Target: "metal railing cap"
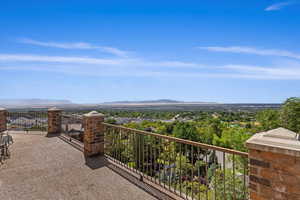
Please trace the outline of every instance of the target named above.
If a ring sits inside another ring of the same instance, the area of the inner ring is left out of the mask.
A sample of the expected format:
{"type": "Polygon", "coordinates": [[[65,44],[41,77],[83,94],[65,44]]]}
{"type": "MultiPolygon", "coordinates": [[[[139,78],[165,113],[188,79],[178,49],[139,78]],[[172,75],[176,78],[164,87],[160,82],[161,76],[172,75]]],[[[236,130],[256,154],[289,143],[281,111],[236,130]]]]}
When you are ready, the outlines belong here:
{"type": "Polygon", "coordinates": [[[123,126],[115,125],[107,123],[103,123],[104,125],[121,129],[125,130],[132,131],[138,134],[148,135],[160,138],[165,139],[176,142],[184,144],[192,145],[193,146],[197,146],[201,148],[209,149],[210,150],[214,150],[227,153],[234,154],[245,157],[248,157],[248,153],[246,152],[242,152],[237,150],[211,145],[203,143],[201,143],[189,140],[178,138],[171,136],[163,135],[156,133],[149,132],[135,129],[129,128],[123,126]]]}

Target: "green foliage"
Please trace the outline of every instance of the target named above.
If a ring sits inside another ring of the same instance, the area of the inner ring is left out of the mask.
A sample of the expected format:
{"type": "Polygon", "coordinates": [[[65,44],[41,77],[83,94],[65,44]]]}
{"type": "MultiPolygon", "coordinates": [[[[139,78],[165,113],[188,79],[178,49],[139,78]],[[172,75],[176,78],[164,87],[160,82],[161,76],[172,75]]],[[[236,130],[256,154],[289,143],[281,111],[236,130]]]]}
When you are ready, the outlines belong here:
{"type": "Polygon", "coordinates": [[[178,122],[174,127],[173,131],[173,135],[178,138],[190,140],[195,141],[199,141],[199,135],[195,126],[194,126],[190,123],[178,122]]]}
{"type": "Polygon", "coordinates": [[[287,99],[283,105],[280,112],[280,117],[281,125],[286,128],[296,132],[299,133],[300,133],[300,98],[293,97],[288,99],[287,99]]]}
{"type": "Polygon", "coordinates": [[[265,131],[277,128],[280,126],[279,117],[279,111],[275,110],[267,109],[268,110],[264,110],[257,113],[256,118],[260,125],[263,131],[265,131]]]}
{"type": "Polygon", "coordinates": [[[116,124],[117,121],[115,119],[111,118],[107,119],[106,118],[105,122],[111,124],[116,124]]]}
{"type": "MultiPolygon", "coordinates": [[[[242,156],[218,153],[217,151],[199,148],[149,136],[136,134],[132,134],[132,136],[128,137],[120,135],[111,138],[113,141],[110,155],[115,156],[121,155],[121,161],[126,162],[128,166],[138,170],[146,174],[157,178],[165,184],[169,184],[177,190],[181,182],[181,192],[195,199],[236,199],[238,200],[247,199],[248,192],[245,186],[245,176],[242,174],[247,174],[248,159],[242,156]]],[[[137,112],[133,112],[129,115],[136,117],[159,117],[172,118],[176,116],[177,120],[166,122],[158,120],[147,120],[137,123],[131,123],[125,124],[125,126],[136,129],[149,131],[161,134],[173,136],[179,138],[247,152],[244,142],[258,131],[274,129],[281,125],[294,131],[300,132],[300,98],[290,98],[285,102],[280,111],[270,109],[257,112],[203,112],[199,111],[195,112],[137,112]]]]}
{"type": "Polygon", "coordinates": [[[242,128],[234,128],[230,127],[232,128],[227,128],[222,131],[222,133],[221,137],[219,137],[216,135],[214,135],[213,140],[213,145],[227,148],[234,149],[241,151],[247,151],[246,147],[244,145],[245,141],[251,137],[251,134],[248,133],[246,129],[242,128]]]}
{"type": "Polygon", "coordinates": [[[225,169],[225,170],[218,168],[220,169],[216,169],[211,181],[211,188],[213,188],[213,196],[215,196],[217,200],[226,199],[230,200],[232,199],[241,200],[248,199],[247,196],[247,187],[244,183],[244,176],[240,174],[233,174],[233,171],[230,169],[225,169]]]}

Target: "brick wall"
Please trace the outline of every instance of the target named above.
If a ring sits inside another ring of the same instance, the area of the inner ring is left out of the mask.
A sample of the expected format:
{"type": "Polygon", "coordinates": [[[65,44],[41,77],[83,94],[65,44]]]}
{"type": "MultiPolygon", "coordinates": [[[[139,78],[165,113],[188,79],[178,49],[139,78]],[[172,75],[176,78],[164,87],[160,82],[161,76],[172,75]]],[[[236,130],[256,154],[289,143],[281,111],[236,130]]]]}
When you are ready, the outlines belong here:
{"type": "Polygon", "coordinates": [[[104,115],[101,114],[94,111],[93,111],[85,115],[84,116],[84,154],[85,156],[102,155],[104,154],[104,128],[103,123],[104,119],[104,115]]]}
{"type": "Polygon", "coordinates": [[[7,130],[7,120],[6,116],[7,118],[7,113],[6,109],[2,108],[0,108],[0,132],[2,132],[6,130],[7,130]]]}
{"type": "Polygon", "coordinates": [[[61,129],[62,115],[62,110],[56,108],[52,108],[48,110],[48,134],[52,134],[61,133],[61,129]]]}
{"type": "Polygon", "coordinates": [[[300,142],[295,139],[295,134],[283,128],[259,134],[247,141],[247,145],[249,149],[249,165],[250,169],[249,180],[250,194],[251,200],[300,200],[300,142]],[[299,149],[294,148],[298,146],[299,149]]]}

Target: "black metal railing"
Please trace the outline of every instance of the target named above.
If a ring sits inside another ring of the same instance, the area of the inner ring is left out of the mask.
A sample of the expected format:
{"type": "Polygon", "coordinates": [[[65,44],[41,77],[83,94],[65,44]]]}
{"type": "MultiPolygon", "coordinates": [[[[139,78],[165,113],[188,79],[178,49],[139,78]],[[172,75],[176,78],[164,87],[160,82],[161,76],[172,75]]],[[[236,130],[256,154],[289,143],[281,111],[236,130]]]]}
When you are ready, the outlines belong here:
{"type": "Polygon", "coordinates": [[[25,111],[21,112],[11,111],[13,112],[8,112],[7,117],[7,127],[8,131],[12,130],[21,131],[47,131],[48,123],[48,116],[46,111],[25,111]]]}
{"type": "Polygon", "coordinates": [[[78,114],[70,113],[63,113],[62,116],[62,125],[61,129],[63,134],[67,136],[70,140],[74,139],[78,141],[83,142],[84,127],[83,122],[83,116],[78,114]]]}
{"type": "Polygon", "coordinates": [[[104,123],[105,131],[105,155],[110,159],[138,174],[141,179],[146,179],[163,187],[169,191],[187,199],[204,199],[209,200],[214,199],[218,200],[223,199],[229,200],[233,199],[240,200],[244,200],[248,199],[248,154],[243,152],[181,139],[164,135],[157,134],[104,123]]]}

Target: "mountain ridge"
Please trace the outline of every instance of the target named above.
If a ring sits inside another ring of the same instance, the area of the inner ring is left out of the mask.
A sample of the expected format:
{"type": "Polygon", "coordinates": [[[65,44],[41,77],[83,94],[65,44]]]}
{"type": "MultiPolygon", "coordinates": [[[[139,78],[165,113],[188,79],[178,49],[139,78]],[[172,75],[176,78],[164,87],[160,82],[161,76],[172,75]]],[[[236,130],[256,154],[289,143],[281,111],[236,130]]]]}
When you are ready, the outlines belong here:
{"type": "Polygon", "coordinates": [[[70,104],[74,104],[72,101],[68,100],[50,99],[45,99],[33,98],[31,99],[0,99],[0,105],[4,105],[8,106],[15,105],[21,106],[34,105],[61,105],[70,104]]]}
{"type": "Polygon", "coordinates": [[[124,104],[187,104],[191,103],[204,104],[218,104],[215,102],[197,102],[181,101],[169,99],[159,99],[155,100],[150,100],[132,101],[119,101],[105,102],[101,104],[107,105],[124,104]]]}

